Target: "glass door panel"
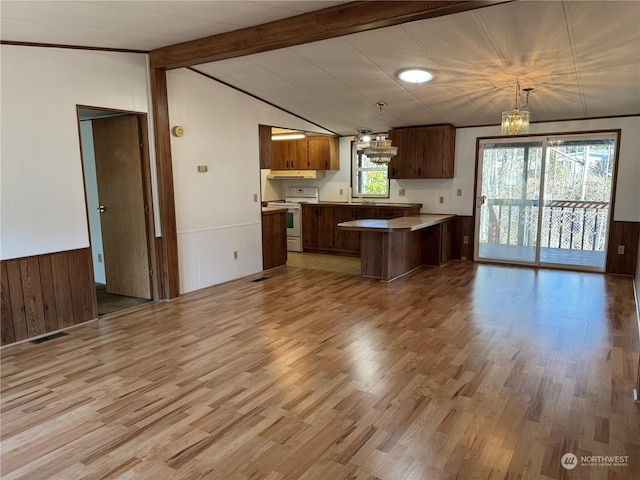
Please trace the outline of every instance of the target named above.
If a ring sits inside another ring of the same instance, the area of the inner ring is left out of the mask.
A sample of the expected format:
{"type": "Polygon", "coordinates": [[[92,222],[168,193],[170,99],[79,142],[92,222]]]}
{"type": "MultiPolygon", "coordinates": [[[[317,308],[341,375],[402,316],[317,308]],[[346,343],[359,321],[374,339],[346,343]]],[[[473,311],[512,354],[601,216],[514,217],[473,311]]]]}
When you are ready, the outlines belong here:
{"type": "Polygon", "coordinates": [[[540,243],[540,264],[548,264],[578,266],[604,271],[609,219],[615,149],[615,139],[614,135],[598,136],[592,135],[587,138],[581,137],[548,138],[545,161],[544,204],[542,215],[540,243]]]}
{"type": "Polygon", "coordinates": [[[543,145],[543,141],[533,141],[517,142],[509,141],[482,144],[480,149],[478,217],[476,251],[476,259],[506,261],[512,263],[537,263],[537,242],[539,199],[543,145]]]}

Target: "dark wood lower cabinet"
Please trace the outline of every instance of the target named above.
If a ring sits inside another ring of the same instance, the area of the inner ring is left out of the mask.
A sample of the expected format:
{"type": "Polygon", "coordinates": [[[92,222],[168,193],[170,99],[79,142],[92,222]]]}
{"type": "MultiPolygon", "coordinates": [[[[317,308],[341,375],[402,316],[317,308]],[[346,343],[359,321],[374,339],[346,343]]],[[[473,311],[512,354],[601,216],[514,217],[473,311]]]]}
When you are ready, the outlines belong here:
{"type": "Polygon", "coordinates": [[[417,204],[404,207],[389,207],[382,205],[342,204],[304,204],[302,208],[303,224],[303,250],[308,252],[338,254],[339,255],[360,256],[360,237],[358,232],[341,231],[335,226],[339,223],[353,220],[382,218],[387,219],[419,214],[421,205],[417,204]]]}
{"type": "Polygon", "coordinates": [[[271,211],[262,213],[262,244],[263,270],[267,270],[276,267],[285,265],[287,261],[286,209],[275,212],[271,211]]]}
{"type": "Polygon", "coordinates": [[[421,235],[420,241],[421,247],[421,264],[439,266],[443,265],[451,261],[454,257],[453,241],[455,233],[456,218],[430,228],[418,231],[421,235]]]}
{"type": "Polygon", "coordinates": [[[323,251],[333,249],[334,243],[334,235],[335,225],[333,208],[325,206],[311,205],[303,205],[302,211],[303,223],[302,221],[303,250],[323,251]]]}

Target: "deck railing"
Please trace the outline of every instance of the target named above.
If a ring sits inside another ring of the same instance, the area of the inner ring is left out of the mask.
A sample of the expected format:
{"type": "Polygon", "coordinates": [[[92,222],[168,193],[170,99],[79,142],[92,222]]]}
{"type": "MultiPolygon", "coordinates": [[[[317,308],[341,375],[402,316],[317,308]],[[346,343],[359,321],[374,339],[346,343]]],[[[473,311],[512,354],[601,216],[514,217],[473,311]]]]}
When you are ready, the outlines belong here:
{"type": "MultiPolygon", "coordinates": [[[[540,242],[542,247],[598,251],[604,251],[606,237],[609,202],[594,202],[563,200],[556,200],[545,203],[543,210],[540,242]]],[[[483,215],[480,233],[480,242],[516,246],[535,246],[539,206],[539,200],[487,199],[485,206],[488,210],[488,215],[483,215]]]]}

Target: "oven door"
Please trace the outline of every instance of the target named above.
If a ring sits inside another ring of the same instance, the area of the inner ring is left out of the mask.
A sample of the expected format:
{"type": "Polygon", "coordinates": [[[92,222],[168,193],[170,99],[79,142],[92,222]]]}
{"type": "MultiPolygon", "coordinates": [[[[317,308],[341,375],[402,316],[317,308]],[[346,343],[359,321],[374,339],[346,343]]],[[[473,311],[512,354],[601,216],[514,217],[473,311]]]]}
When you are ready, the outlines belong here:
{"type": "Polygon", "coordinates": [[[287,235],[289,237],[301,237],[301,205],[296,205],[294,206],[287,206],[288,210],[286,215],[287,235]]]}

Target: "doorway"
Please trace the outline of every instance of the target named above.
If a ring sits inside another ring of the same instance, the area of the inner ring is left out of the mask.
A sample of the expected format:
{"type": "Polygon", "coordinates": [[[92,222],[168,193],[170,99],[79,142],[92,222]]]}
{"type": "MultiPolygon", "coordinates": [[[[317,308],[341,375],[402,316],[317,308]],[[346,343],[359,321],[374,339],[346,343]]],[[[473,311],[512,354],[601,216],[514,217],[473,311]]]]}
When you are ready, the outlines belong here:
{"type": "Polygon", "coordinates": [[[612,197],[617,138],[617,132],[600,134],[566,135],[550,137],[530,137],[518,139],[482,140],[480,143],[478,165],[476,232],[475,260],[567,268],[589,271],[605,272],[607,241],[612,209],[612,197]]]}
{"type": "Polygon", "coordinates": [[[148,302],[153,299],[152,267],[152,255],[153,223],[148,192],[149,182],[145,181],[146,140],[142,131],[147,115],[126,112],[80,107],[78,111],[86,197],[98,310],[99,315],[108,314],[148,302]]]}

